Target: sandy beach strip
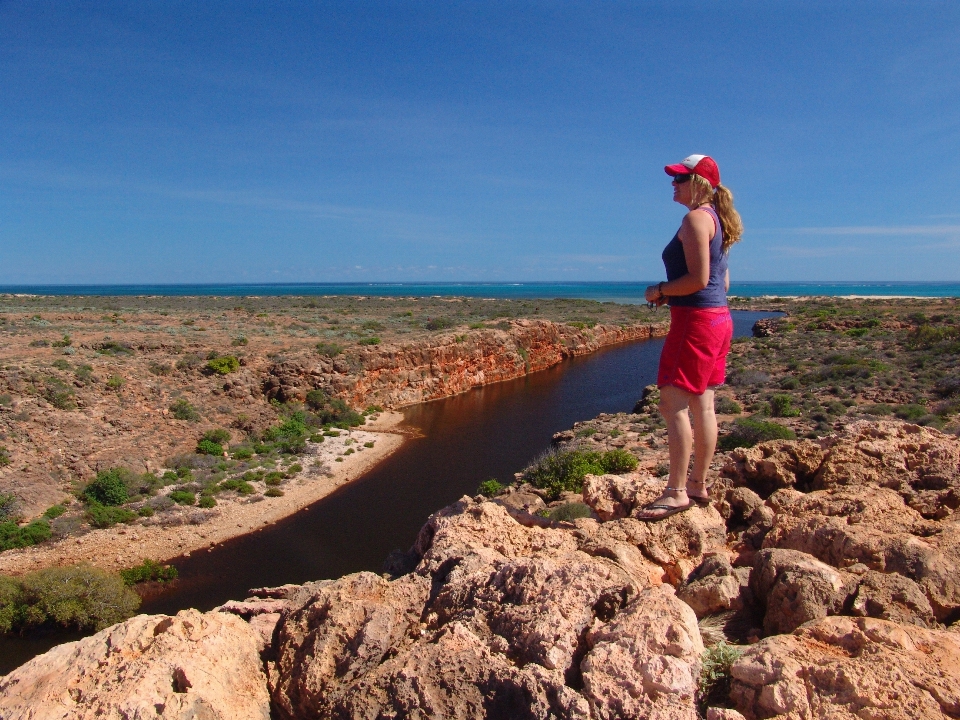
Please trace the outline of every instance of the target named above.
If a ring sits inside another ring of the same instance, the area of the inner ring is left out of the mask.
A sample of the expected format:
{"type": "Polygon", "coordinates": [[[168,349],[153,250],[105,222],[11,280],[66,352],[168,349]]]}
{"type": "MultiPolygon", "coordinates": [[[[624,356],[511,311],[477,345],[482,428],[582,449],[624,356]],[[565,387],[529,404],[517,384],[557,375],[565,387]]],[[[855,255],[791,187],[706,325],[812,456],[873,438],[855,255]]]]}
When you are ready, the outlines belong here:
{"type": "Polygon", "coordinates": [[[208,510],[191,507],[179,508],[176,523],[154,522],[149,518],[130,525],[120,525],[26,548],[0,553],[0,574],[17,575],[47,567],[86,563],[111,571],[135,566],[147,559],[162,563],[177,557],[204,550],[230,539],[256,530],[285,518],[325,497],[341,486],[359,477],[397,450],[407,437],[397,428],[404,415],[398,412],[384,412],[374,421],[317,445],[310,444],[310,453],[298,459],[305,468],[282,486],[283,497],[230,497],[221,493],[216,507],[208,510]],[[373,443],[373,447],[365,447],[365,443],[373,443]],[[355,451],[345,455],[348,448],[355,451]]]}

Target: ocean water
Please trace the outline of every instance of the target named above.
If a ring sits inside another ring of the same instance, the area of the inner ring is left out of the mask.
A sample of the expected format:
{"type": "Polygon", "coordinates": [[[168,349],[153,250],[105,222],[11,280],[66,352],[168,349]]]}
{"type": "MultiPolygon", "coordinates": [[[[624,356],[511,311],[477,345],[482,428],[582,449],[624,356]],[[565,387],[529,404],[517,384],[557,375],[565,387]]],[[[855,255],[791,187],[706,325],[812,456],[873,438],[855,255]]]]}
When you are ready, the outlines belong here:
{"type": "MultiPolygon", "coordinates": [[[[280,284],[155,284],[103,285],[0,285],[0,293],[50,295],[128,296],[286,296],[360,295],[373,296],[457,296],[518,299],[571,298],[634,304],[643,303],[644,289],[657,280],[637,282],[527,282],[505,283],[302,283],[280,284]]],[[[782,296],[877,296],[960,297],[960,282],[734,282],[729,294],[743,297],[782,296]]]]}

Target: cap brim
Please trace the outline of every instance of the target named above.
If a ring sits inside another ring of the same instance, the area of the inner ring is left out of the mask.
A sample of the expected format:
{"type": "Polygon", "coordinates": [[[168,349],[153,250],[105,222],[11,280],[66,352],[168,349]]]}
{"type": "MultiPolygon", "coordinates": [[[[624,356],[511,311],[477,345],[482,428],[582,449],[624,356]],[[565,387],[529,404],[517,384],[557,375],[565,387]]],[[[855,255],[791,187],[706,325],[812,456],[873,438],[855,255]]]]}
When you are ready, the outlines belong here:
{"type": "Polygon", "coordinates": [[[675,176],[683,174],[692,174],[693,171],[689,168],[682,164],[674,164],[672,165],[668,165],[664,168],[666,173],[671,176],[675,176]]]}

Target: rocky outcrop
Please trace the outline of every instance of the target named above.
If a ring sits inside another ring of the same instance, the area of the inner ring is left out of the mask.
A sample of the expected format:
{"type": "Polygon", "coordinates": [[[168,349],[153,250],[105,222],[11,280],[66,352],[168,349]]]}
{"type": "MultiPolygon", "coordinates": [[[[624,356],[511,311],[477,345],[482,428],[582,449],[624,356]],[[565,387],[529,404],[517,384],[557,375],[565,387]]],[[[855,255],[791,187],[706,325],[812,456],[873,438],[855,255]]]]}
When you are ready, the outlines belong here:
{"type": "Polygon", "coordinates": [[[86,718],[114,719],[151,717],[222,720],[269,720],[269,699],[255,632],[242,619],[226,614],[184,610],[173,617],[140,615],[82,640],[60,645],[0,679],[0,716],[5,720],[60,720],[86,718]]]}
{"type": "Polygon", "coordinates": [[[841,718],[882,718],[886,720],[929,720],[955,718],[960,714],[960,636],[956,633],[908,628],[887,621],[867,618],[829,617],[803,626],[790,635],[776,635],[750,647],[732,667],[733,685],[731,694],[739,710],[750,720],[757,718],[802,718],[830,720],[841,718]]]}
{"type": "Polygon", "coordinates": [[[643,323],[621,326],[598,325],[588,329],[542,320],[515,320],[508,330],[487,329],[469,331],[463,334],[448,334],[414,343],[369,346],[354,355],[310,360],[300,359],[274,363],[262,385],[266,396],[282,401],[303,400],[310,389],[320,388],[357,406],[376,404],[391,407],[401,407],[461,393],[473,388],[515,378],[556,365],[564,359],[587,354],[607,345],[667,335],[668,323],[643,323]]]}
{"type": "MultiPolygon", "coordinates": [[[[269,696],[275,718],[371,718],[697,718],[701,668],[715,674],[720,636],[743,645],[730,670],[731,687],[704,716],[721,720],[862,718],[888,720],[960,717],[960,522],[949,506],[932,512],[914,507],[916,496],[937,479],[943,493],[955,487],[953,461],[960,439],[907,425],[858,423],[819,443],[778,441],[731,453],[713,491],[715,502],[650,524],[635,517],[638,508],[658,495],[666,482],[643,473],[586,477],[582,499],[594,511],[591,517],[558,523],[536,513],[548,508],[531,486],[521,486],[492,500],[466,497],[429,517],[409,552],[391,555],[388,574],[358,573],[338,579],[252,591],[253,596],[204,615],[189,610],[173,618],[136,618],[82,642],[44,655],[0,681],[0,717],[137,717],[130,703],[161,705],[176,717],[209,717],[206,704],[230,687],[234,717],[258,717],[269,696]],[[202,680],[193,679],[216,652],[231,659],[202,680]],[[30,704],[43,703],[61,714],[28,715],[30,704]],[[879,462],[856,465],[856,451],[879,462]],[[867,436],[890,445],[864,447],[867,436]]],[[[607,437],[619,418],[603,419],[607,437]]]]}

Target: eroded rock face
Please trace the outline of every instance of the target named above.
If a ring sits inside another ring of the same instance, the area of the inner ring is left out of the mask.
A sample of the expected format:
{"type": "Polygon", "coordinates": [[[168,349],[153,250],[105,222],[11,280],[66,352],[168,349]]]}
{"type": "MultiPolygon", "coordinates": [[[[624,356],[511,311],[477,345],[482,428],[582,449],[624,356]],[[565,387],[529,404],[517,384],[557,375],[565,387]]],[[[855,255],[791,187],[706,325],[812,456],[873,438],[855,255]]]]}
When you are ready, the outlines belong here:
{"type": "Polygon", "coordinates": [[[881,718],[888,720],[955,718],[960,714],[960,637],[955,633],[903,627],[894,623],[870,618],[828,617],[801,627],[792,634],[771,637],[749,648],[732,667],[733,685],[731,695],[737,707],[748,719],[773,717],[830,719],[843,718],[881,718]]]}
{"type": "Polygon", "coordinates": [[[61,645],[34,659],[0,679],[0,716],[6,720],[57,720],[94,718],[115,719],[159,717],[164,718],[226,720],[268,720],[270,716],[267,685],[258,650],[258,633],[238,617],[220,612],[202,613],[192,609],[179,612],[175,617],[140,615],[80,641],[61,645]]]}
{"type": "Polygon", "coordinates": [[[414,547],[421,560],[414,571],[391,582],[364,572],[332,582],[284,614],[277,631],[276,663],[270,671],[274,702],[289,717],[375,718],[384,716],[482,718],[597,718],[634,717],[695,718],[694,698],[702,646],[695,614],[665,586],[652,587],[637,541],[654,541],[648,530],[635,520],[623,519],[619,538],[603,537],[596,521],[582,520],[576,530],[522,526],[498,504],[464,499],[430,518],[414,547]]]}

